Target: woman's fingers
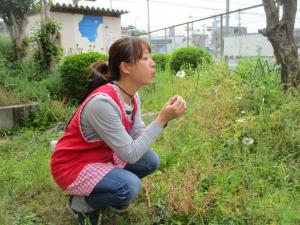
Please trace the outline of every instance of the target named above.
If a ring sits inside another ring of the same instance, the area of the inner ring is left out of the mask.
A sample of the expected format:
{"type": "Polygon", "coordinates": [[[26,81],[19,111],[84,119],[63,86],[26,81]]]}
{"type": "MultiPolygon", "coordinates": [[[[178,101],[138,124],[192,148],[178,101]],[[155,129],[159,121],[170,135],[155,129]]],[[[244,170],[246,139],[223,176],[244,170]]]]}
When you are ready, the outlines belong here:
{"type": "Polygon", "coordinates": [[[174,96],[168,100],[167,104],[171,105],[175,103],[177,99],[178,96],[176,95],[174,96]]]}
{"type": "Polygon", "coordinates": [[[172,106],[173,109],[177,116],[179,116],[185,113],[186,107],[186,103],[181,96],[177,96],[176,100],[172,106]]]}

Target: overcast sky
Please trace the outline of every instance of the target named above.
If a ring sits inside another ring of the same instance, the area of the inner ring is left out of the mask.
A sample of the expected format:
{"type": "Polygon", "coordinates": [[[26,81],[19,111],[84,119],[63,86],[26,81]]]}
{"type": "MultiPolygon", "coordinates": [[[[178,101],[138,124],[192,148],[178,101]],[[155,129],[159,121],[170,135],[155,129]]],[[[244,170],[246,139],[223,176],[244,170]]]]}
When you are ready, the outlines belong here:
{"type": "MultiPolygon", "coordinates": [[[[226,12],[226,0],[150,0],[150,30],[156,30],[162,28],[171,26],[189,21],[198,19],[226,12]]],[[[78,4],[83,5],[91,5],[103,8],[110,8],[111,4],[113,9],[127,10],[129,13],[122,15],[121,22],[122,26],[133,25],[140,29],[147,30],[147,0],[97,0],[93,2],[81,0],[78,4]]],[[[239,14],[235,13],[230,16],[230,25],[235,26],[246,26],[250,32],[256,32],[258,28],[265,28],[265,16],[263,7],[259,8],[246,11],[239,14]]],[[[230,0],[230,11],[255,5],[261,4],[263,0],[230,0]]],[[[212,19],[198,23],[199,27],[210,26],[212,19]]],[[[64,3],[72,3],[72,0],[54,0],[54,2],[64,3]]]]}

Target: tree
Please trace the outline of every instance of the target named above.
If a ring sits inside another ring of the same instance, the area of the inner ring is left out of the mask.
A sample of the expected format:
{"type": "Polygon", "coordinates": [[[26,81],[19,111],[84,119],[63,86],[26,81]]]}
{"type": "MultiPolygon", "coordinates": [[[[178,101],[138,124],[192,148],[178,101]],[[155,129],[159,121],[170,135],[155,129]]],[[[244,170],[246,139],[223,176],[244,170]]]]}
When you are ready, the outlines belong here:
{"type": "Polygon", "coordinates": [[[44,24],[48,22],[50,18],[50,7],[48,1],[49,0],[40,0],[41,12],[41,23],[44,24]]]}
{"type": "Polygon", "coordinates": [[[26,18],[29,12],[35,8],[36,6],[36,1],[34,0],[0,0],[0,16],[4,21],[8,28],[10,32],[11,37],[15,45],[16,55],[18,60],[21,60],[25,55],[25,28],[28,22],[26,18]]]}
{"type": "Polygon", "coordinates": [[[56,62],[57,62],[60,56],[61,51],[60,42],[60,31],[61,27],[55,20],[51,19],[50,14],[50,6],[48,0],[40,0],[41,24],[40,28],[35,34],[33,39],[37,46],[38,50],[36,55],[42,68],[47,70],[50,72],[54,72],[56,66],[56,62]]]}
{"type": "Polygon", "coordinates": [[[273,47],[277,63],[281,65],[281,79],[285,90],[291,87],[298,87],[300,82],[300,74],[298,56],[297,47],[294,40],[294,28],[295,20],[297,9],[297,0],[283,0],[277,1],[277,6],[274,0],[262,0],[264,8],[266,15],[267,26],[265,29],[259,30],[260,33],[267,37],[273,47]],[[282,6],[283,11],[281,21],[279,15],[279,7],[282,6]]]}
{"type": "Polygon", "coordinates": [[[129,25],[126,27],[122,27],[122,31],[123,30],[128,32],[128,35],[133,36],[138,36],[142,34],[146,33],[146,31],[138,29],[133,25],[129,25]]]}

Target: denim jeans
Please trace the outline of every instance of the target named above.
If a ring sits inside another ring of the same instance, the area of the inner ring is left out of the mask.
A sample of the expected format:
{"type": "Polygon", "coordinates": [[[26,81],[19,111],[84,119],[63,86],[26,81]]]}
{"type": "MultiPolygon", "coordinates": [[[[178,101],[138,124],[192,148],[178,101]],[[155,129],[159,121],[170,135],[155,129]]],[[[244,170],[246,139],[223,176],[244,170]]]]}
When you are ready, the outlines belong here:
{"type": "Polygon", "coordinates": [[[141,181],[140,179],[154,172],[159,166],[160,161],[157,153],[152,150],[148,150],[135,164],[127,164],[124,169],[116,168],[112,169],[109,173],[104,176],[94,188],[90,195],[85,197],[85,201],[92,207],[96,209],[102,208],[110,206],[117,206],[130,204],[140,191],[141,187],[141,181]]]}

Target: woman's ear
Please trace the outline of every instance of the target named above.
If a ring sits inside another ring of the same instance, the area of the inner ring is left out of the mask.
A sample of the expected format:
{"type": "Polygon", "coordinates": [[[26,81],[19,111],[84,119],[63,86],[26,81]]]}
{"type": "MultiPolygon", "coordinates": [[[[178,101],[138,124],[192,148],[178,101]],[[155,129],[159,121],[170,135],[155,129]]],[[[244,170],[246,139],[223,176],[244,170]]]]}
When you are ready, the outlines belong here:
{"type": "Polygon", "coordinates": [[[119,69],[121,73],[128,75],[130,74],[130,68],[131,68],[129,64],[125,62],[123,62],[119,65],[119,69]]]}

